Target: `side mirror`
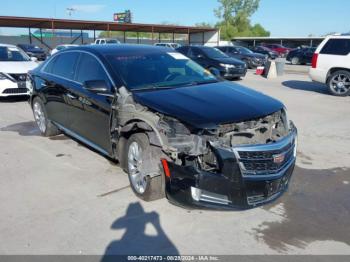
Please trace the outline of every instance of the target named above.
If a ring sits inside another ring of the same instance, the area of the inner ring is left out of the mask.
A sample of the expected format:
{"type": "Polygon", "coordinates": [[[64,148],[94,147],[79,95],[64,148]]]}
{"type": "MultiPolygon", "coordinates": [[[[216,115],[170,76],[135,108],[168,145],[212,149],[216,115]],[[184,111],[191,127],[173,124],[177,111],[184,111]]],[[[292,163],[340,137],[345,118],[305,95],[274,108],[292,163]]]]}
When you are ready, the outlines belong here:
{"type": "Polygon", "coordinates": [[[35,57],[30,57],[30,60],[34,62],[37,62],[39,60],[35,57]]]}
{"type": "Polygon", "coordinates": [[[210,73],[211,73],[215,76],[218,77],[222,76],[220,74],[220,71],[217,69],[215,68],[211,68],[209,69],[210,73]]]}
{"type": "Polygon", "coordinates": [[[107,93],[109,90],[108,86],[107,88],[107,83],[103,80],[89,80],[84,82],[84,88],[89,91],[95,93],[107,93]]]}

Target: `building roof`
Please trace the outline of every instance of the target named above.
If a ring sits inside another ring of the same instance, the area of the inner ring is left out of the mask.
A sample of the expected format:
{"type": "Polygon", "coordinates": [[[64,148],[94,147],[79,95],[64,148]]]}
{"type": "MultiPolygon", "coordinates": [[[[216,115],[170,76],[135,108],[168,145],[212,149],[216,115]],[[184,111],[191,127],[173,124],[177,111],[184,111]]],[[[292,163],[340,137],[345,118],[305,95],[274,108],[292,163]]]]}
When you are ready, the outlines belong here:
{"type": "Polygon", "coordinates": [[[322,40],[326,37],[235,37],[231,40],[322,40]]]}
{"type": "Polygon", "coordinates": [[[180,34],[197,33],[213,31],[217,29],[206,27],[181,26],[175,25],[144,24],[135,23],[123,24],[115,22],[101,21],[94,21],[76,20],[64,19],[44,18],[24,17],[4,16],[0,16],[0,27],[32,28],[53,29],[62,29],[85,30],[115,31],[142,32],[167,33],[176,33],[180,34]]]}

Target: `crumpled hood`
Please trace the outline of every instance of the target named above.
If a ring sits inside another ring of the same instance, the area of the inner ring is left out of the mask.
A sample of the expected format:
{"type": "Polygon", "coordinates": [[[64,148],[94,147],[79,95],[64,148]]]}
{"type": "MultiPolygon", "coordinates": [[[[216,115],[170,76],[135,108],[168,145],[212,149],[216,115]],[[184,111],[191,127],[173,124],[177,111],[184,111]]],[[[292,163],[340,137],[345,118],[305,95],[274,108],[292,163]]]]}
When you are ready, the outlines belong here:
{"type": "Polygon", "coordinates": [[[35,62],[31,61],[12,62],[6,62],[0,61],[0,72],[9,73],[20,74],[24,74],[33,69],[37,67],[39,64],[35,62]]]}
{"type": "Polygon", "coordinates": [[[265,116],[275,112],[283,108],[283,104],[275,99],[253,90],[227,81],[202,85],[161,90],[132,92],[135,101],[149,108],[164,114],[175,118],[196,128],[213,128],[219,124],[239,122],[250,120],[265,116]]]}

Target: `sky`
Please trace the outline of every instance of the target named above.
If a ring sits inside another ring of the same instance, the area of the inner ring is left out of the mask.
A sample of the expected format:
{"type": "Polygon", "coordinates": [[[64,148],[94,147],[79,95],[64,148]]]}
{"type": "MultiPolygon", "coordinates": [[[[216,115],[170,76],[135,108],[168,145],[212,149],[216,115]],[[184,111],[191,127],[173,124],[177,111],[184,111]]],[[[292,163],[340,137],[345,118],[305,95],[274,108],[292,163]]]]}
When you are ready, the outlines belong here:
{"type": "MultiPolygon", "coordinates": [[[[213,9],[217,8],[218,4],[217,0],[0,0],[0,16],[18,16],[54,18],[66,18],[86,20],[91,20],[112,21],[114,12],[122,12],[127,9],[131,10],[135,23],[160,23],[164,22],[173,23],[184,25],[194,25],[195,23],[206,22],[214,24],[218,21],[214,14],[213,9]],[[72,7],[77,10],[70,17],[66,9],[72,7]]],[[[260,6],[258,11],[251,17],[252,23],[260,23],[263,27],[271,32],[271,36],[280,37],[301,37],[310,35],[319,36],[332,32],[346,33],[350,31],[350,23],[347,21],[349,16],[350,4],[350,0],[260,0],[260,6]]],[[[27,31],[23,30],[4,28],[0,28],[0,34],[13,34],[26,33],[27,31]]]]}

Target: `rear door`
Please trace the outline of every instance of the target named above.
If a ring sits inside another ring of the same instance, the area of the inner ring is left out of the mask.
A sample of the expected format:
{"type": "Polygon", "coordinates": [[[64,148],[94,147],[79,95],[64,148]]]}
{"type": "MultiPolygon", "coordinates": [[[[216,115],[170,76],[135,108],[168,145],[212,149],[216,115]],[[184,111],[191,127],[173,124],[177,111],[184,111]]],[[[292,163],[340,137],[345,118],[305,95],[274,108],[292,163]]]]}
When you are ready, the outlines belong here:
{"type": "Polygon", "coordinates": [[[78,59],[79,53],[60,53],[44,67],[41,76],[40,84],[41,94],[43,94],[45,98],[45,104],[49,119],[69,129],[68,122],[69,108],[68,104],[70,103],[69,93],[69,89],[75,85],[74,80],[74,76],[76,65],[78,59]]]}
{"type": "Polygon", "coordinates": [[[102,149],[107,152],[111,152],[110,133],[110,119],[112,96],[114,93],[113,85],[105,69],[96,56],[89,53],[82,52],[80,56],[77,68],[75,80],[76,84],[70,91],[72,97],[70,121],[71,130],[98,147],[98,149],[102,149]],[[109,89],[109,93],[100,94],[92,92],[84,88],[84,81],[97,81],[104,80],[109,89]]]}

